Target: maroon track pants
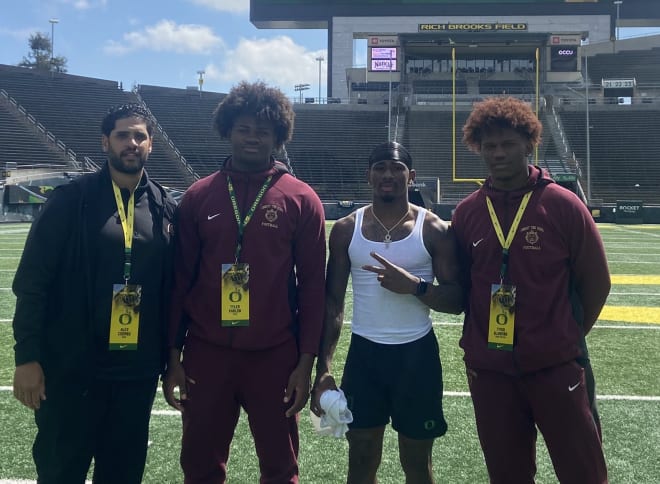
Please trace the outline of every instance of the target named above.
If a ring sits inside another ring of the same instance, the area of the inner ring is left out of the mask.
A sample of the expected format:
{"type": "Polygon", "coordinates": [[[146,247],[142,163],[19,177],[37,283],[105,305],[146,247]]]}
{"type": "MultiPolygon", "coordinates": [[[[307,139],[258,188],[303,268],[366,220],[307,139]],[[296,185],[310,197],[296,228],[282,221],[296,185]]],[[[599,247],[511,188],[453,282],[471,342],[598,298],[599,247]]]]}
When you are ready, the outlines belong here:
{"type": "Polygon", "coordinates": [[[241,407],[246,411],[259,462],[262,484],[298,483],[297,455],[299,447],[297,417],[285,418],[285,412],[288,406],[283,401],[288,379],[299,359],[294,339],[277,347],[258,351],[243,351],[215,346],[189,337],[184,351],[183,362],[187,376],[197,383],[188,385],[188,397],[183,414],[183,429],[181,463],[186,483],[224,483],[226,479],[226,464],[229,457],[230,445],[239,416],[241,407]]]}
{"type": "Polygon", "coordinates": [[[557,476],[562,484],[607,484],[607,471],[600,438],[589,404],[583,368],[575,362],[568,362],[560,365],[523,376],[511,376],[492,371],[468,369],[468,381],[473,402],[479,438],[492,484],[532,484],[536,473],[536,448],[537,426],[543,435],[557,476]]]}

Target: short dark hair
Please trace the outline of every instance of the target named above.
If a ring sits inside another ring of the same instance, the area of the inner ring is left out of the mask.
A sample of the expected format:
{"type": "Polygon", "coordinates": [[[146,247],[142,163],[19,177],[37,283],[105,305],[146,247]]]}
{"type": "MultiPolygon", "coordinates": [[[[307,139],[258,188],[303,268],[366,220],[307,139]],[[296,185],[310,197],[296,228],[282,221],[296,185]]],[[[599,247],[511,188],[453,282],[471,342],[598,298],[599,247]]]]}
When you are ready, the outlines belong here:
{"type": "Polygon", "coordinates": [[[529,104],[517,98],[509,97],[492,97],[476,104],[462,129],[463,133],[463,142],[472,152],[481,153],[481,141],[484,132],[496,127],[503,128],[513,128],[527,139],[535,146],[541,142],[542,125],[538,118],[531,108],[529,104]]]}
{"type": "Polygon", "coordinates": [[[103,135],[110,136],[111,132],[115,129],[116,122],[117,120],[132,117],[137,117],[142,119],[145,121],[148,134],[151,137],[155,128],[155,121],[150,111],[145,107],[138,103],[127,103],[109,108],[101,123],[101,131],[103,135]]]}
{"type": "Polygon", "coordinates": [[[412,169],[412,157],[406,148],[398,142],[390,141],[377,145],[370,154],[368,162],[370,167],[375,163],[384,160],[402,161],[409,169],[412,169]]]}
{"type": "Polygon", "coordinates": [[[236,118],[243,115],[254,115],[258,120],[269,121],[273,124],[276,141],[276,148],[280,148],[285,143],[290,140],[293,132],[295,114],[291,103],[282,91],[276,88],[267,86],[264,82],[258,81],[254,83],[243,81],[231,89],[227,96],[219,103],[213,114],[213,127],[222,138],[229,139],[236,118]]]}

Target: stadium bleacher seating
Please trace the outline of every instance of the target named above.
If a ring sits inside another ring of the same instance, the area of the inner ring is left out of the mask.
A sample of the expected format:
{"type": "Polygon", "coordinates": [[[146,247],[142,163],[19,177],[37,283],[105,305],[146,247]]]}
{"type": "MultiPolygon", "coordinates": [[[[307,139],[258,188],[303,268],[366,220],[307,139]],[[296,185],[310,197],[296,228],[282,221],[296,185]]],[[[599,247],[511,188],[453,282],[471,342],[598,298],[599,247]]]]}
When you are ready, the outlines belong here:
{"type": "MultiPolygon", "coordinates": [[[[453,81],[450,79],[417,79],[412,82],[413,88],[413,92],[416,94],[442,94],[451,95],[453,92],[453,81]]],[[[456,94],[467,94],[468,92],[467,84],[466,80],[461,78],[462,79],[456,79],[456,94]]]]}
{"type": "Polygon", "coordinates": [[[223,159],[230,154],[230,146],[226,140],[222,140],[212,127],[212,113],[224,95],[217,93],[186,89],[167,88],[155,86],[141,85],[138,89],[139,94],[179,150],[196,173],[203,177],[217,170],[223,159]]]}
{"type": "Polygon", "coordinates": [[[589,58],[588,64],[589,76],[594,83],[600,83],[600,79],[636,79],[637,83],[641,85],[650,84],[657,84],[660,77],[660,48],[654,48],[641,51],[630,50],[622,51],[617,53],[599,54],[589,58]]]}
{"type": "MultiPolygon", "coordinates": [[[[76,153],[79,162],[86,155],[100,165],[105,159],[100,144],[99,123],[109,105],[142,100],[151,111],[167,136],[157,134],[149,166],[150,175],[168,187],[185,189],[194,179],[174,154],[180,153],[199,177],[214,172],[230,151],[229,143],[212,130],[212,113],[224,94],[190,89],[177,89],[143,85],[134,92],[123,91],[112,81],[60,74],[39,73],[28,69],[0,65],[0,86],[30,114],[76,153]]],[[[325,202],[370,200],[370,190],[365,181],[366,160],[372,148],[387,139],[389,114],[387,104],[315,104],[295,103],[296,120],[293,140],[286,146],[296,175],[311,185],[325,202]]],[[[592,197],[609,204],[621,199],[640,199],[648,203],[660,203],[660,165],[654,159],[660,148],[660,119],[657,104],[637,103],[623,106],[600,103],[591,104],[591,157],[592,197]]],[[[454,203],[478,187],[475,182],[453,182],[452,114],[450,104],[429,104],[403,107],[396,138],[410,149],[418,176],[440,178],[442,203],[454,203]]],[[[556,146],[554,141],[558,128],[550,117],[540,117],[546,126],[543,142],[539,148],[539,164],[553,172],[574,172],[579,169],[566,158],[574,153],[584,180],[586,154],[584,105],[573,91],[570,104],[558,102],[563,134],[569,145],[556,146]]],[[[45,145],[32,130],[18,122],[12,107],[0,102],[0,162],[16,162],[19,154],[33,163],[61,163],[66,169],[66,159],[45,145]]],[[[461,129],[472,105],[466,100],[456,108],[456,179],[484,179],[486,171],[482,161],[463,146],[461,129]]],[[[442,93],[451,80],[416,80],[412,90],[428,88],[442,93]]]]}
{"type": "MultiPolygon", "coordinates": [[[[381,81],[377,82],[355,82],[351,83],[351,90],[355,92],[360,91],[387,92],[390,88],[390,83],[381,81]]],[[[397,82],[392,82],[391,85],[392,90],[396,90],[400,84],[397,82]]]]}
{"type": "MultiPolygon", "coordinates": [[[[660,203],[660,164],[657,159],[657,155],[660,151],[660,114],[658,110],[647,109],[646,105],[636,106],[603,106],[590,106],[590,141],[589,145],[592,188],[592,197],[608,202],[627,199],[638,200],[654,204],[660,203]]],[[[586,168],[587,151],[586,138],[586,117],[583,103],[581,107],[573,105],[563,108],[560,112],[562,122],[572,148],[581,163],[583,172],[586,168]]]]}
{"type": "MultiPolygon", "coordinates": [[[[302,103],[293,105],[296,114],[293,140],[287,144],[287,151],[295,174],[310,184],[324,200],[367,200],[371,195],[364,181],[367,157],[371,148],[387,139],[387,109],[382,106],[319,105],[302,103]]],[[[188,162],[199,175],[204,176],[217,170],[221,161],[230,154],[230,146],[227,140],[222,140],[212,127],[212,113],[223,95],[216,93],[142,85],[137,91],[188,162]]]]}
{"type": "Polygon", "coordinates": [[[366,173],[368,156],[373,147],[387,140],[388,111],[386,106],[352,105],[304,105],[296,104],[295,108],[296,116],[293,140],[286,146],[295,174],[310,184],[324,201],[350,200],[355,201],[365,201],[371,199],[371,193],[366,181],[366,173]]]}
{"type": "MultiPolygon", "coordinates": [[[[61,141],[76,153],[78,162],[83,164],[85,155],[99,165],[106,159],[101,147],[100,123],[108,108],[113,105],[137,101],[135,94],[121,90],[116,82],[112,81],[76,76],[67,74],[42,72],[13,66],[0,65],[0,89],[3,89],[61,141]]],[[[148,170],[151,175],[165,185],[175,188],[182,188],[189,185],[192,178],[179,161],[174,156],[169,147],[156,132],[153,151],[148,162],[148,170]]]]}
{"type": "MultiPolygon", "coordinates": [[[[413,158],[414,166],[418,176],[435,176],[440,178],[440,185],[441,201],[457,201],[477,188],[476,183],[453,183],[452,164],[452,112],[448,110],[440,111],[436,108],[424,106],[414,106],[407,114],[407,121],[403,140],[403,144],[407,146],[413,158]]],[[[483,179],[486,175],[485,167],[478,157],[468,152],[461,143],[462,134],[460,128],[464,123],[469,113],[465,111],[458,111],[456,118],[457,178],[470,178],[483,179]]]]}
{"type": "MultiPolygon", "coordinates": [[[[439,177],[440,181],[441,202],[457,202],[476,189],[478,185],[473,181],[454,182],[454,176],[452,162],[452,130],[453,120],[451,111],[428,106],[415,106],[408,112],[406,127],[403,142],[409,149],[413,158],[417,176],[439,177]]],[[[467,149],[462,142],[462,128],[469,114],[469,107],[464,107],[456,113],[456,169],[455,178],[466,180],[484,180],[487,175],[487,170],[481,158],[467,149]]],[[[539,159],[542,167],[549,168],[544,161],[547,158],[559,158],[551,133],[547,129],[543,141],[539,148],[539,159]]]]}
{"type": "Polygon", "coordinates": [[[0,149],[0,168],[11,166],[21,167],[26,166],[36,166],[57,165],[63,169],[67,168],[67,161],[63,154],[51,148],[45,139],[45,135],[38,136],[33,132],[36,128],[27,123],[23,115],[10,107],[5,103],[0,102],[0,149]]]}
{"type": "Polygon", "coordinates": [[[479,87],[479,93],[483,95],[508,94],[508,95],[533,94],[535,93],[535,89],[531,80],[507,80],[485,79],[480,79],[478,83],[479,87]]]}

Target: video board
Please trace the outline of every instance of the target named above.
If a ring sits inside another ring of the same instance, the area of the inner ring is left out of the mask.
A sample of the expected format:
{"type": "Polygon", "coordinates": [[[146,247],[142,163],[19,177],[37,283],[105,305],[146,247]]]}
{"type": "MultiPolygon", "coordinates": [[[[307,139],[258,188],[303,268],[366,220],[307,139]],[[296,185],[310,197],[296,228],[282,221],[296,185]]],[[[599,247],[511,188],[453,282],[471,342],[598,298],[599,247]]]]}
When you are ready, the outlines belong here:
{"type": "Polygon", "coordinates": [[[578,65],[578,46],[566,45],[562,45],[558,46],[550,46],[550,70],[554,72],[573,72],[577,71],[578,65]]]}
{"type": "Polygon", "coordinates": [[[370,70],[374,72],[382,72],[397,71],[397,47],[369,47],[370,66],[370,70]]]}

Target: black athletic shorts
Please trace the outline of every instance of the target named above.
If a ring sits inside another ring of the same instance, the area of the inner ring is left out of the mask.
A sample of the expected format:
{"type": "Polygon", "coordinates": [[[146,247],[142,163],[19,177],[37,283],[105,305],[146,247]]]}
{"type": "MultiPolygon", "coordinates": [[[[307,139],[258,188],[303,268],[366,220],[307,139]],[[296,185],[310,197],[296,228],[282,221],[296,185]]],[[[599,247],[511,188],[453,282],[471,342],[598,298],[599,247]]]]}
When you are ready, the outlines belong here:
{"type": "Polygon", "coordinates": [[[432,329],[423,337],[413,342],[395,345],[378,344],[353,333],[342,379],[341,387],[345,394],[354,420],[349,426],[350,429],[372,428],[387,425],[391,417],[393,430],[411,439],[431,439],[444,435],[447,429],[442,406],[443,382],[438,342],[432,329]]]}

